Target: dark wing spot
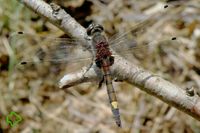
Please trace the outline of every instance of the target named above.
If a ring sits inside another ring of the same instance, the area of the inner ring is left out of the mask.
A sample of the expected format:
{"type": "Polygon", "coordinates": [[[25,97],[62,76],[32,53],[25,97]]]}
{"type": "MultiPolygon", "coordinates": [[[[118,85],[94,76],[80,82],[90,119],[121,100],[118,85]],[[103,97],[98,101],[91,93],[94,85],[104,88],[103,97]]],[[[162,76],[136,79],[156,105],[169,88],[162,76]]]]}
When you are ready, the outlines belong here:
{"type": "MultiPolygon", "coordinates": [[[[28,100],[30,99],[25,97],[23,98],[18,99],[23,103],[26,104],[24,103],[29,103],[30,101],[28,100]]],[[[1,133],[1,132],[0,131],[0,133],[1,133]]]]}
{"type": "Polygon", "coordinates": [[[169,5],[165,5],[164,8],[167,8],[168,6],[169,5]]]}
{"type": "Polygon", "coordinates": [[[19,31],[18,34],[25,34],[21,31],[19,31]]]}
{"type": "Polygon", "coordinates": [[[6,38],[9,38],[9,34],[6,34],[6,38]]]}
{"type": "Polygon", "coordinates": [[[24,61],[20,63],[22,65],[26,65],[28,63],[24,61]]]}
{"type": "Polygon", "coordinates": [[[44,59],[43,58],[39,58],[40,61],[44,61],[44,59]]]}
{"type": "Polygon", "coordinates": [[[171,41],[172,40],[176,40],[176,37],[172,37],[171,41]]]}

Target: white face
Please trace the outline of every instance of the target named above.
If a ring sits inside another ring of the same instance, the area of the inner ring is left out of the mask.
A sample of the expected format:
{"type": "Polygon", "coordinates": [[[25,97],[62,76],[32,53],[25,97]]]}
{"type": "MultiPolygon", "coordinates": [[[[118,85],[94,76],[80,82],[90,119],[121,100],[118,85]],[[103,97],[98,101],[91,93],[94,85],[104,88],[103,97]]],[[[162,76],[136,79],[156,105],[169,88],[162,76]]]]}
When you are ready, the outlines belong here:
{"type": "Polygon", "coordinates": [[[92,24],[89,25],[87,29],[87,32],[88,36],[92,36],[96,33],[99,32],[100,33],[104,30],[102,26],[101,25],[92,23],[92,24]]]}

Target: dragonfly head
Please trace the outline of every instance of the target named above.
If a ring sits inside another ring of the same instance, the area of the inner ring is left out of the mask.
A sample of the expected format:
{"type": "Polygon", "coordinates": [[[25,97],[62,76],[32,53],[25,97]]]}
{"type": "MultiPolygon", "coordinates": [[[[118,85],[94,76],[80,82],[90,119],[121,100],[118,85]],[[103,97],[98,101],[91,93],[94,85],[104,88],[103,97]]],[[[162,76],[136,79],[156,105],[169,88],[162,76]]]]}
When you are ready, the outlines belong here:
{"type": "Polygon", "coordinates": [[[92,23],[92,25],[91,23],[87,29],[87,35],[90,36],[95,35],[93,34],[99,32],[100,33],[104,30],[102,26],[101,25],[92,23]]]}

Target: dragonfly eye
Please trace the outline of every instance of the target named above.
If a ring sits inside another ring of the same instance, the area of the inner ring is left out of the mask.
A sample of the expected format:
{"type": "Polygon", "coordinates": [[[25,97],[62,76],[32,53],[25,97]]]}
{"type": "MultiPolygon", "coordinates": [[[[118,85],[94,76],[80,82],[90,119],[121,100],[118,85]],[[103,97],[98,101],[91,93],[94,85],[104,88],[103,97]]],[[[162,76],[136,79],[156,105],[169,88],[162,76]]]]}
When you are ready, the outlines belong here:
{"type": "Polygon", "coordinates": [[[92,25],[91,23],[87,29],[87,35],[90,36],[94,34],[96,32],[100,32],[100,33],[104,30],[102,26],[101,25],[92,23],[92,25]]]}

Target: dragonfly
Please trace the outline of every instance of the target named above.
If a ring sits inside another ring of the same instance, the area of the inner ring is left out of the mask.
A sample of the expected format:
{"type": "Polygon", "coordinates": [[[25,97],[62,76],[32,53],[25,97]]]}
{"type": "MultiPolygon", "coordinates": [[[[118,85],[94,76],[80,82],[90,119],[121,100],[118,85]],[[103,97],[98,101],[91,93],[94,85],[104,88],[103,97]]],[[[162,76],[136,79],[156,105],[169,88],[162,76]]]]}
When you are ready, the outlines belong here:
{"type": "MultiPolygon", "coordinates": [[[[114,58],[120,54],[124,55],[133,53],[142,52],[139,50],[145,49],[149,47],[153,44],[162,40],[156,40],[147,42],[139,43],[136,41],[138,36],[145,29],[140,27],[147,25],[148,24],[145,22],[140,23],[129,31],[122,34],[118,34],[108,40],[104,33],[104,29],[102,25],[92,23],[87,29],[87,34],[89,38],[90,36],[91,47],[84,47],[83,42],[87,43],[89,40],[83,40],[64,38],[40,37],[42,38],[34,37],[33,35],[21,32],[15,33],[11,38],[11,45],[14,45],[18,51],[26,47],[31,45],[32,47],[26,50],[26,54],[20,53],[23,58],[18,64],[18,67],[31,66],[35,63],[40,63],[49,62],[58,63],[79,62],[89,60],[95,63],[97,67],[101,72],[103,76],[101,82],[105,82],[110,105],[113,116],[118,127],[121,127],[121,121],[120,114],[117,97],[113,85],[113,81],[112,83],[113,78],[110,71],[110,68],[115,62],[114,58]],[[39,48],[37,44],[37,43],[40,43],[39,48]],[[138,29],[139,26],[141,29],[139,30],[138,29]]],[[[168,41],[177,41],[176,37],[172,36],[165,40],[168,41]]]]}

